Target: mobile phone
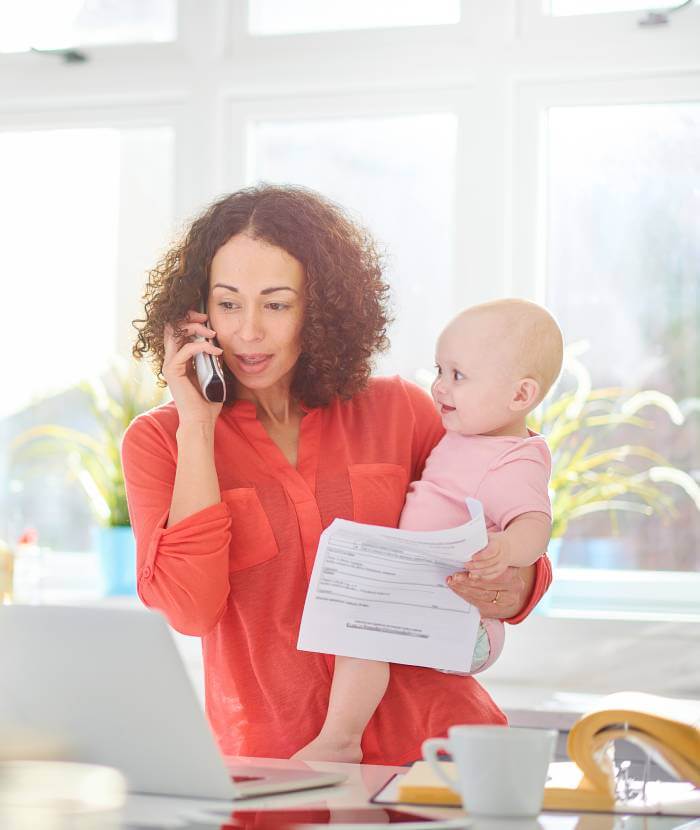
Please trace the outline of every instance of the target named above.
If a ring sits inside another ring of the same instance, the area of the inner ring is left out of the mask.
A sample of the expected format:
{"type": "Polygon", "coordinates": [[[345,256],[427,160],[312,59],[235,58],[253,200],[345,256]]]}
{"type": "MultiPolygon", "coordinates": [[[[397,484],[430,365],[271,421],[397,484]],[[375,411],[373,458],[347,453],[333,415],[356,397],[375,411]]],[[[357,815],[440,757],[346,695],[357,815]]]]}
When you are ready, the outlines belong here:
{"type": "MultiPolygon", "coordinates": [[[[226,396],[226,389],[223,371],[218,356],[203,352],[196,354],[194,360],[197,377],[203,396],[210,402],[220,403],[224,401],[226,396]]],[[[200,312],[207,314],[204,301],[200,301],[200,312]]],[[[195,336],[195,341],[202,341],[207,339],[201,336],[195,336]]]]}

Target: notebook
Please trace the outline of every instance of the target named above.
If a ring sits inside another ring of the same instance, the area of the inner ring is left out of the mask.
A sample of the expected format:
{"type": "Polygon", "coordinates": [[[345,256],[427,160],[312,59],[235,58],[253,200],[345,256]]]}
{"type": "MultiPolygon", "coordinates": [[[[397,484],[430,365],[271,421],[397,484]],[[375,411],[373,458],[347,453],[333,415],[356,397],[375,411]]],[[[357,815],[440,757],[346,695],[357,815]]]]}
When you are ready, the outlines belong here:
{"type": "Polygon", "coordinates": [[[164,617],[148,610],[16,605],[0,607],[0,736],[5,728],[25,730],[65,747],[69,760],[107,765],[122,770],[131,792],[217,799],[236,799],[334,785],[346,779],[343,774],[318,772],[310,768],[280,769],[253,761],[224,763],[164,617]]]}

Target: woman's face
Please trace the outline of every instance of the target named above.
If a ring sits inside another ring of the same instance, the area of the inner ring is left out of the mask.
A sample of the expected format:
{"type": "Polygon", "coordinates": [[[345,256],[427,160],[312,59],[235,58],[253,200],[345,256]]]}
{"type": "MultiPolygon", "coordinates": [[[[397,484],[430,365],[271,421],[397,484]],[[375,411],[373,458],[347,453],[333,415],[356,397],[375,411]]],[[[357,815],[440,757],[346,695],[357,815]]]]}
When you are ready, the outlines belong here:
{"type": "Polygon", "coordinates": [[[279,389],[282,394],[288,391],[301,348],[300,338],[303,320],[304,300],[303,294],[304,272],[301,263],[281,248],[240,233],[220,247],[213,258],[210,271],[208,310],[210,326],[216,331],[218,343],[224,352],[223,359],[238,382],[240,393],[279,389]]]}

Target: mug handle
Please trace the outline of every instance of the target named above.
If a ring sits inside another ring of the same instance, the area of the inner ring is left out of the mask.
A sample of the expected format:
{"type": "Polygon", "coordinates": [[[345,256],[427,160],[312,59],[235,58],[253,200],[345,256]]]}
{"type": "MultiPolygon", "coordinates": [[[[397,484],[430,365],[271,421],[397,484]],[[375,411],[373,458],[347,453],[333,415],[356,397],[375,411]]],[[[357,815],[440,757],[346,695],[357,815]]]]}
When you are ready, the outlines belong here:
{"type": "Polygon", "coordinates": [[[424,741],[422,745],[422,754],[424,759],[440,779],[453,791],[459,794],[457,779],[446,774],[442,768],[438,759],[437,754],[441,750],[449,753],[449,739],[445,738],[432,738],[424,741]]]}

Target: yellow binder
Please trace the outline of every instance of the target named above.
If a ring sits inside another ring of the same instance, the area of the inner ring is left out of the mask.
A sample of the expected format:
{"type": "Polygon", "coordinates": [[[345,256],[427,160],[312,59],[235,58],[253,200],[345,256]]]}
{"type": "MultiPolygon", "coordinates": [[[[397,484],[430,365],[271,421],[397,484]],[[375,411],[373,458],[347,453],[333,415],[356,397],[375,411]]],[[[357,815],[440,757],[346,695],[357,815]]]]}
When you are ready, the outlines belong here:
{"type": "MultiPolygon", "coordinates": [[[[605,697],[599,706],[582,716],[570,730],[567,749],[571,762],[555,763],[550,766],[550,779],[545,788],[543,810],[595,811],[607,812],[614,809],[616,799],[612,749],[615,740],[624,739],[642,748],[646,754],[678,779],[700,788],[700,702],[684,701],[633,692],[622,692],[605,697]]],[[[425,762],[417,762],[402,778],[398,788],[400,802],[442,805],[460,805],[459,796],[447,788],[425,762]]],[[[455,777],[454,764],[444,761],[447,774],[455,777]]]]}

